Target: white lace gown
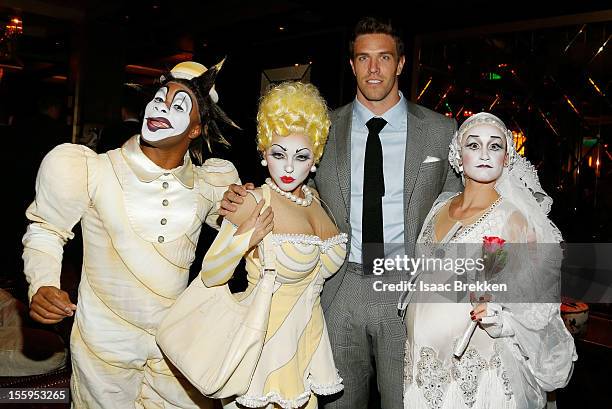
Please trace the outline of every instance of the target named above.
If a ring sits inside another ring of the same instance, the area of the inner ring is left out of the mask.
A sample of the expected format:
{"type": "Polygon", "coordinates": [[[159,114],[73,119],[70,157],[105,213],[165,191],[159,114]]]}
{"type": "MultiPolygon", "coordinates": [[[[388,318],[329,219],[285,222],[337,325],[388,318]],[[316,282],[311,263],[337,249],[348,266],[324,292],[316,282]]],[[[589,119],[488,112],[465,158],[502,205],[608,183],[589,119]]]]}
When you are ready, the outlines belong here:
{"type": "MultiPolygon", "coordinates": [[[[495,332],[477,327],[463,356],[459,360],[452,355],[455,343],[461,338],[470,322],[469,317],[473,306],[470,302],[460,303],[431,299],[433,294],[416,291],[411,294],[405,318],[408,333],[405,356],[404,409],[490,408],[494,409],[535,408],[541,409],[546,403],[544,389],[552,390],[566,384],[572,370],[572,361],[576,358],[573,340],[564,327],[559,314],[559,304],[505,304],[500,315],[503,325],[495,332]],[[554,352],[562,357],[553,364],[549,355],[554,352]]],[[[497,236],[514,243],[526,243],[529,230],[526,221],[512,204],[500,198],[473,224],[461,227],[440,241],[436,240],[434,229],[435,217],[453,196],[446,195],[439,198],[426,219],[420,236],[417,255],[427,254],[428,247],[435,243],[482,243],[484,236],[497,236]]],[[[416,282],[434,281],[438,283],[457,279],[454,271],[418,275],[416,282]]],[[[441,293],[433,297],[444,297],[441,293]]],[[[447,249],[458,248],[451,245],[447,249]]]]}

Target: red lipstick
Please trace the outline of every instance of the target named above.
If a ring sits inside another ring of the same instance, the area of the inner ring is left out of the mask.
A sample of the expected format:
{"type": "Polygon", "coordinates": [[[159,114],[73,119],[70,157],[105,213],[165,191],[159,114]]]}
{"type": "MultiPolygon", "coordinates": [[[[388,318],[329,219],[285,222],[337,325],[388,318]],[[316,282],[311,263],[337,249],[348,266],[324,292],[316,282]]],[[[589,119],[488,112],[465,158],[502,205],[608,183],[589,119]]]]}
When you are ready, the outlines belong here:
{"type": "Polygon", "coordinates": [[[288,184],[289,184],[296,180],[292,177],[288,176],[283,176],[279,179],[281,179],[283,183],[288,184]]]}

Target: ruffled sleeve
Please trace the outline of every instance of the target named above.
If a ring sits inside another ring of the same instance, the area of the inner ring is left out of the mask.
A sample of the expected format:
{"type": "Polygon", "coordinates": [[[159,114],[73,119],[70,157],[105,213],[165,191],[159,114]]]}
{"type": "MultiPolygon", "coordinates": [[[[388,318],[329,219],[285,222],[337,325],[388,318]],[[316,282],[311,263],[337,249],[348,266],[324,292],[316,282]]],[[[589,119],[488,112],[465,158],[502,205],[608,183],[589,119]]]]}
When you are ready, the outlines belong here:
{"type": "Polygon", "coordinates": [[[493,337],[503,337],[514,351],[517,359],[523,360],[539,387],[548,392],[566,386],[573,371],[573,363],[577,358],[574,341],[561,319],[559,298],[560,294],[560,270],[563,251],[558,243],[537,243],[534,231],[523,216],[518,212],[512,212],[504,229],[504,233],[511,245],[509,252],[504,281],[508,284],[509,292],[495,315],[498,322],[486,331],[493,337]]]}
{"type": "Polygon", "coordinates": [[[536,304],[527,304],[513,305],[516,311],[509,317],[515,333],[513,341],[525,359],[526,364],[540,387],[546,391],[552,391],[566,386],[573,372],[573,363],[577,358],[574,341],[571,335],[567,330],[560,316],[560,304],[552,303],[540,303],[536,304]]]}
{"type": "Polygon", "coordinates": [[[525,245],[521,255],[520,271],[514,268],[518,275],[515,280],[509,280],[508,285],[517,285],[519,291],[511,295],[510,301],[519,301],[505,303],[502,317],[504,322],[503,327],[512,328],[513,336],[505,339],[515,350],[515,355],[523,360],[539,387],[548,392],[566,386],[573,371],[573,363],[577,358],[574,340],[561,319],[559,302],[553,301],[559,298],[559,279],[561,259],[561,250],[558,244],[529,243],[525,245]]]}
{"type": "Polygon", "coordinates": [[[223,195],[231,184],[241,184],[240,179],[237,171],[234,165],[229,161],[217,158],[210,158],[205,161],[202,167],[198,168],[198,173],[201,183],[201,193],[207,201],[211,202],[211,207],[205,218],[206,224],[216,229],[219,229],[219,208],[223,195]]]}
{"type": "Polygon", "coordinates": [[[510,243],[520,243],[535,242],[536,239],[528,225],[526,218],[518,211],[514,210],[508,217],[503,229],[503,237],[510,243]]]}
{"type": "Polygon", "coordinates": [[[24,252],[24,272],[29,285],[28,293],[30,300],[41,286],[52,286],[60,288],[60,278],[63,248],[67,241],[75,236],[72,232],[74,226],[81,218],[95,195],[97,154],[83,145],[69,144],[61,144],[48,153],[43,160],[39,169],[36,182],[36,196],[34,201],[27,209],[26,216],[31,222],[23,238],[24,252]]]}

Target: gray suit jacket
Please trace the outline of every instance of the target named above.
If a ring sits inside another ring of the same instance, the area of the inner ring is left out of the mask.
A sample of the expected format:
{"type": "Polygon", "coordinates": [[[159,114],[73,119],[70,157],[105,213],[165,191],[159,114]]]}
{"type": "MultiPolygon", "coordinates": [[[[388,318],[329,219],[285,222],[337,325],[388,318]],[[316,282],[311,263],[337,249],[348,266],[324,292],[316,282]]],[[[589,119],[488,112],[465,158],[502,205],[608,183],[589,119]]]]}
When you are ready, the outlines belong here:
{"type": "MultiPolygon", "coordinates": [[[[460,178],[454,173],[447,160],[450,140],[456,130],[456,121],[418,105],[408,102],[408,130],[404,172],[404,238],[407,256],[413,256],[417,238],[425,218],[438,195],[444,191],[456,192],[462,189],[460,178]],[[441,161],[423,163],[427,156],[438,157],[441,161]]],[[[331,117],[332,123],[324,154],[318,166],[315,178],[316,187],[322,199],[329,207],[334,216],[340,230],[349,234],[347,257],[350,250],[350,237],[351,233],[350,218],[351,176],[350,151],[353,102],[332,112],[331,117]]],[[[325,310],[330,306],[343,280],[347,265],[346,260],[341,269],[325,283],[322,294],[322,305],[325,310]]]]}

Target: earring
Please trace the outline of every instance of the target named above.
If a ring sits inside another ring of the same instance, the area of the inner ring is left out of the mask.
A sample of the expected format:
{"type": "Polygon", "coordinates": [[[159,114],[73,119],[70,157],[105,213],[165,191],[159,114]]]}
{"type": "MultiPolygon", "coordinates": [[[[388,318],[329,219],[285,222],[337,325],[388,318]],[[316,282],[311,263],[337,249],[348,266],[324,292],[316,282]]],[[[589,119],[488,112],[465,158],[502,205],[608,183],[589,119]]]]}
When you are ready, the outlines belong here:
{"type": "Polygon", "coordinates": [[[316,165],[312,165],[311,169],[309,170],[313,173],[316,172],[317,168],[316,165]]]}
{"type": "Polygon", "coordinates": [[[266,167],[268,164],[266,159],[262,159],[261,162],[260,162],[263,167],[266,167]]]}

